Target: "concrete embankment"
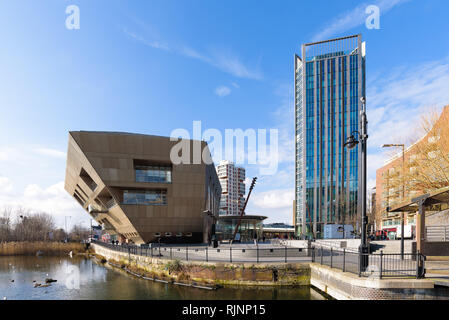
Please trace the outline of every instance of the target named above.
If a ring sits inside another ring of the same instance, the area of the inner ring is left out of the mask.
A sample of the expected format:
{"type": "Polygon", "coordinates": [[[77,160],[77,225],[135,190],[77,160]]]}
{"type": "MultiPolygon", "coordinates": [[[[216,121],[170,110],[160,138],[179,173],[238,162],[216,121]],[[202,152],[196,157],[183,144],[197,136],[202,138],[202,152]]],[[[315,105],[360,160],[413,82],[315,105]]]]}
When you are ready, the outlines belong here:
{"type": "Polygon", "coordinates": [[[220,286],[298,286],[302,285],[315,287],[333,298],[340,300],[368,300],[401,299],[405,300],[416,299],[449,299],[449,291],[443,292],[434,288],[439,284],[433,279],[396,279],[388,278],[380,279],[372,277],[366,278],[315,263],[239,263],[184,261],[163,259],[130,254],[116,251],[94,244],[92,246],[98,260],[142,278],[170,283],[185,285],[203,286],[213,288],[220,286]]]}
{"type": "Polygon", "coordinates": [[[233,286],[237,285],[252,286],[297,286],[310,284],[310,268],[308,263],[276,263],[272,264],[262,263],[257,264],[253,263],[236,263],[214,262],[185,261],[161,259],[154,257],[149,257],[114,251],[98,245],[92,244],[95,253],[113,265],[126,269],[138,275],[146,278],[188,284],[194,283],[208,286],[227,285],[233,286]]]}
{"type": "Polygon", "coordinates": [[[75,253],[85,252],[84,244],[75,242],[71,243],[53,242],[45,242],[4,242],[0,243],[0,256],[30,255],[67,255],[71,251],[75,253]]]}
{"type": "Polygon", "coordinates": [[[317,288],[336,299],[341,300],[408,300],[437,299],[439,293],[434,289],[435,285],[435,281],[428,279],[389,279],[367,278],[361,278],[356,275],[349,273],[344,273],[339,270],[330,268],[316,263],[311,263],[311,285],[317,288]]]}

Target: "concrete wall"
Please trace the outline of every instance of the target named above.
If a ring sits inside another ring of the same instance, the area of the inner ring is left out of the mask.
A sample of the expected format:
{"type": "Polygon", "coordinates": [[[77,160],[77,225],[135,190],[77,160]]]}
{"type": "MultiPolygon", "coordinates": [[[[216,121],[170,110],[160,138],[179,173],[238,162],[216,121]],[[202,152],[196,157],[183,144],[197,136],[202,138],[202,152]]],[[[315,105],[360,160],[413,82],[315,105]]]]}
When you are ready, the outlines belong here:
{"type": "Polygon", "coordinates": [[[404,279],[390,279],[362,278],[349,273],[344,273],[336,269],[332,269],[315,263],[311,263],[311,284],[322,291],[339,300],[405,300],[428,299],[434,299],[437,293],[434,289],[434,282],[430,280],[404,279]]]}

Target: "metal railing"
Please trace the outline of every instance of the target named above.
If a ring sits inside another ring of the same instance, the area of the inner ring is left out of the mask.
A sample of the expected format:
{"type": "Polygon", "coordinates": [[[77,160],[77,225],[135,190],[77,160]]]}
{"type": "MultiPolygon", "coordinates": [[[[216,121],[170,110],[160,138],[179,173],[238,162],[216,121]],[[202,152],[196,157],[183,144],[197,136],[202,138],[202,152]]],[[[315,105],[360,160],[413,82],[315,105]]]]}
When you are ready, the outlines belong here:
{"type": "Polygon", "coordinates": [[[256,246],[252,245],[244,246],[222,246],[215,248],[204,245],[176,245],[160,244],[142,245],[114,244],[97,241],[91,241],[96,244],[115,251],[136,255],[174,260],[175,259],[188,261],[243,262],[263,263],[272,262],[313,262],[343,271],[355,274],[361,277],[385,278],[389,277],[402,278],[423,278],[425,274],[425,256],[419,253],[405,254],[402,260],[400,254],[384,254],[381,250],[380,254],[362,254],[357,251],[348,249],[337,249],[330,247],[318,246],[309,248],[273,247],[256,246]],[[362,268],[360,264],[362,257],[366,262],[367,268],[362,268]]]}
{"type": "Polygon", "coordinates": [[[312,256],[312,261],[329,267],[338,269],[344,272],[349,272],[357,275],[360,277],[369,277],[382,279],[387,277],[404,278],[423,278],[425,275],[425,256],[419,253],[404,254],[403,260],[400,254],[384,254],[382,251],[378,254],[362,254],[357,251],[346,250],[346,249],[341,250],[332,248],[320,247],[315,247],[312,256]],[[361,268],[361,261],[366,261],[367,268],[361,268]]]}
{"type": "Polygon", "coordinates": [[[205,245],[176,245],[162,244],[140,245],[142,246],[123,244],[119,245],[97,241],[91,242],[112,250],[129,254],[166,259],[176,259],[190,261],[203,261],[207,262],[211,261],[222,262],[252,262],[256,263],[277,262],[310,262],[312,259],[313,249],[302,248],[282,247],[270,247],[267,245],[240,245],[236,246],[222,245],[216,248],[205,245]]]}

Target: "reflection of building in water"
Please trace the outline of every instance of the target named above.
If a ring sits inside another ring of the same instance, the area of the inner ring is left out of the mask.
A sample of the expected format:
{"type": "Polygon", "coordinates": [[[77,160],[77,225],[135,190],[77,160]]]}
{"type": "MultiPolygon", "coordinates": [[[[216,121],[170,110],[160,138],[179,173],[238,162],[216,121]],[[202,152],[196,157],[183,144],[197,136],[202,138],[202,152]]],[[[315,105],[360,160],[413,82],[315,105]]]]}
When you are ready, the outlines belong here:
{"type": "MultiPolygon", "coordinates": [[[[241,217],[241,222],[238,231],[240,235],[240,240],[243,242],[254,241],[254,235],[256,234],[258,239],[261,239],[263,234],[263,222],[267,217],[263,216],[253,215],[245,215],[241,217]]],[[[216,235],[218,240],[232,240],[236,226],[241,216],[236,215],[228,216],[219,216],[216,227],[216,235]]]]}

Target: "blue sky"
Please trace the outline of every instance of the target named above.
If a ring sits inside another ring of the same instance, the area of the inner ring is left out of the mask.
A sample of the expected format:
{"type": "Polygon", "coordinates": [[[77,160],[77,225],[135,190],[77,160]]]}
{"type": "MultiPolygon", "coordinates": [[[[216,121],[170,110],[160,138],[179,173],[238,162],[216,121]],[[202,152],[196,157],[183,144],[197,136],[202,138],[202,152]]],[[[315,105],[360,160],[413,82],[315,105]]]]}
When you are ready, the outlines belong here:
{"type": "MultiPolygon", "coordinates": [[[[449,49],[447,15],[449,4],[446,0],[419,1],[415,0],[329,1],[254,1],[199,1],[112,1],[88,0],[0,1],[0,206],[21,206],[53,213],[61,226],[65,216],[72,216],[72,222],[89,222],[89,217],[63,189],[68,130],[124,131],[168,136],[176,127],[192,131],[192,121],[201,119],[203,129],[278,129],[280,160],[278,172],[275,176],[260,176],[247,212],[268,215],[269,221],[291,222],[294,180],[293,57],[303,43],[321,39],[360,33],[367,44],[367,103],[369,126],[369,182],[374,187],[375,170],[389,156],[379,148],[379,144],[406,141],[413,135],[418,114],[430,107],[440,108],[449,102],[449,49]],[[365,28],[365,8],[373,3],[381,8],[380,30],[365,28]],[[73,4],[80,8],[80,30],[69,30],[65,27],[66,7],[73,4]]],[[[248,166],[248,177],[258,175],[257,166],[248,166]]]]}

